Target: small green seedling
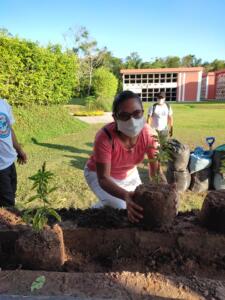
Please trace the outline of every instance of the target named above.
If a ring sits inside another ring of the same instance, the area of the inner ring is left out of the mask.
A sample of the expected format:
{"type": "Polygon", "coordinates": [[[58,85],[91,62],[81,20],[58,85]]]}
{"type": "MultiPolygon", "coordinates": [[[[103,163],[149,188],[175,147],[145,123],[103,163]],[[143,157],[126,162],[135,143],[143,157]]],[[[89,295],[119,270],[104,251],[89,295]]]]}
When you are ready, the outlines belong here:
{"type": "Polygon", "coordinates": [[[41,289],[44,285],[46,281],[46,280],[45,276],[40,276],[36,278],[35,281],[34,280],[31,286],[31,292],[35,292],[33,291],[37,290],[41,289]]]}
{"type": "Polygon", "coordinates": [[[46,163],[44,163],[41,169],[39,169],[37,173],[28,178],[33,181],[33,185],[32,190],[36,189],[36,194],[28,199],[27,203],[37,201],[41,201],[42,205],[37,208],[33,208],[25,210],[23,217],[24,221],[28,224],[32,225],[33,229],[40,232],[47,223],[50,216],[54,217],[57,221],[61,222],[61,218],[58,214],[52,207],[49,199],[49,195],[57,189],[57,187],[50,188],[49,185],[50,181],[54,178],[54,174],[46,170],[46,163]]]}
{"type": "Polygon", "coordinates": [[[163,166],[166,166],[169,160],[172,160],[172,152],[170,144],[168,142],[167,137],[160,135],[155,135],[154,138],[158,145],[157,147],[157,151],[153,159],[149,159],[149,162],[157,162],[157,168],[155,176],[151,179],[157,183],[160,183],[162,179],[162,171],[161,171],[163,166]]]}

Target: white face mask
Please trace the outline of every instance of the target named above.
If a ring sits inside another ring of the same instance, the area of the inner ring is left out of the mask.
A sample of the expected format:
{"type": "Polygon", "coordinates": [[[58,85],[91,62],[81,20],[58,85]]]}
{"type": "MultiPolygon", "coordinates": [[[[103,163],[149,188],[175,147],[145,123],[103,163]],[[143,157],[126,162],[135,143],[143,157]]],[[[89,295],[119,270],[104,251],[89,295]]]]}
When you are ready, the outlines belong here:
{"type": "Polygon", "coordinates": [[[158,103],[160,104],[164,104],[165,102],[165,98],[160,98],[162,99],[158,99],[158,103]]]}
{"type": "Polygon", "coordinates": [[[118,130],[122,132],[124,134],[129,137],[134,137],[138,135],[141,131],[143,128],[145,124],[145,120],[144,117],[140,118],[141,119],[136,119],[132,117],[129,120],[125,121],[117,120],[117,124],[118,130]]]}

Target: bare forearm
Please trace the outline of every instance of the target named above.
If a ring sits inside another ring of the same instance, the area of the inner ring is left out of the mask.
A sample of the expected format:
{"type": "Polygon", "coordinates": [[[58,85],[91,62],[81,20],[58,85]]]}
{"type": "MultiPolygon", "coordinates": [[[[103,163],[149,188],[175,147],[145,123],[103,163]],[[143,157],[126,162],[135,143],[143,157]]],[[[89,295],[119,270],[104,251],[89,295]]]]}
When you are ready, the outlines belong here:
{"type": "Polygon", "coordinates": [[[151,117],[152,116],[148,115],[147,120],[147,124],[150,125],[151,125],[151,117]]]}
{"type": "Polygon", "coordinates": [[[171,116],[172,117],[168,117],[168,124],[170,128],[173,127],[173,117],[171,116]]]}
{"type": "Polygon", "coordinates": [[[21,146],[17,140],[16,135],[13,129],[11,129],[12,131],[12,136],[13,146],[17,152],[18,153],[22,151],[22,147],[21,146]]]}
{"type": "Polygon", "coordinates": [[[108,177],[104,177],[104,178],[99,179],[99,183],[102,189],[107,192],[111,195],[118,198],[125,200],[125,199],[127,192],[126,190],[120,187],[109,178],[108,177]]]}

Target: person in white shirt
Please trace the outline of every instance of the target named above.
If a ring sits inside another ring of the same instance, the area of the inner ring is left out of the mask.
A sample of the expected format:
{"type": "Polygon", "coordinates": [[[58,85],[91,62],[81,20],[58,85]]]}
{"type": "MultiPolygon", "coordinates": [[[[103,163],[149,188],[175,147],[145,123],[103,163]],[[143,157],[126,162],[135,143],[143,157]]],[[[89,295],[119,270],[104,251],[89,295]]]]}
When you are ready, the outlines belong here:
{"type": "Polygon", "coordinates": [[[12,127],[14,120],[11,107],[4,99],[0,99],[0,206],[15,206],[15,198],[17,186],[17,177],[15,165],[14,163],[17,158],[19,164],[23,164],[27,162],[27,156],[18,142],[14,131],[12,127]]]}
{"type": "Polygon", "coordinates": [[[169,135],[171,138],[173,135],[173,114],[171,106],[165,101],[165,94],[166,93],[162,92],[157,95],[157,103],[153,104],[149,109],[147,121],[148,124],[158,132],[159,136],[163,137],[167,139],[169,135]]]}

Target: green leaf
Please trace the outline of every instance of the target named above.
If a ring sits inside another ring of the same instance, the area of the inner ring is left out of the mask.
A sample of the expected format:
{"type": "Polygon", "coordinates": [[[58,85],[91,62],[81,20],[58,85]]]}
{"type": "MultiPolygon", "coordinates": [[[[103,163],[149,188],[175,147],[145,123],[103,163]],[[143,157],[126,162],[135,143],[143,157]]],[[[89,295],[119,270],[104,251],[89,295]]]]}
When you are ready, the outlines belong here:
{"type": "Polygon", "coordinates": [[[37,277],[33,283],[32,282],[31,288],[31,292],[35,292],[33,291],[37,290],[41,289],[44,285],[46,281],[45,275],[44,277],[43,275],[38,277],[37,277]]]}
{"type": "Polygon", "coordinates": [[[50,190],[49,188],[48,194],[52,193],[53,192],[59,188],[56,186],[52,188],[50,190]]]}
{"type": "Polygon", "coordinates": [[[39,195],[37,195],[30,197],[27,201],[27,203],[29,203],[39,198],[39,195]]]}
{"type": "Polygon", "coordinates": [[[56,217],[54,218],[59,222],[61,222],[61,218],[59,214],[53,209],[51,208],[46,209],[48,210],[48,214],[54,216],[52,217],[56,217]]]}

